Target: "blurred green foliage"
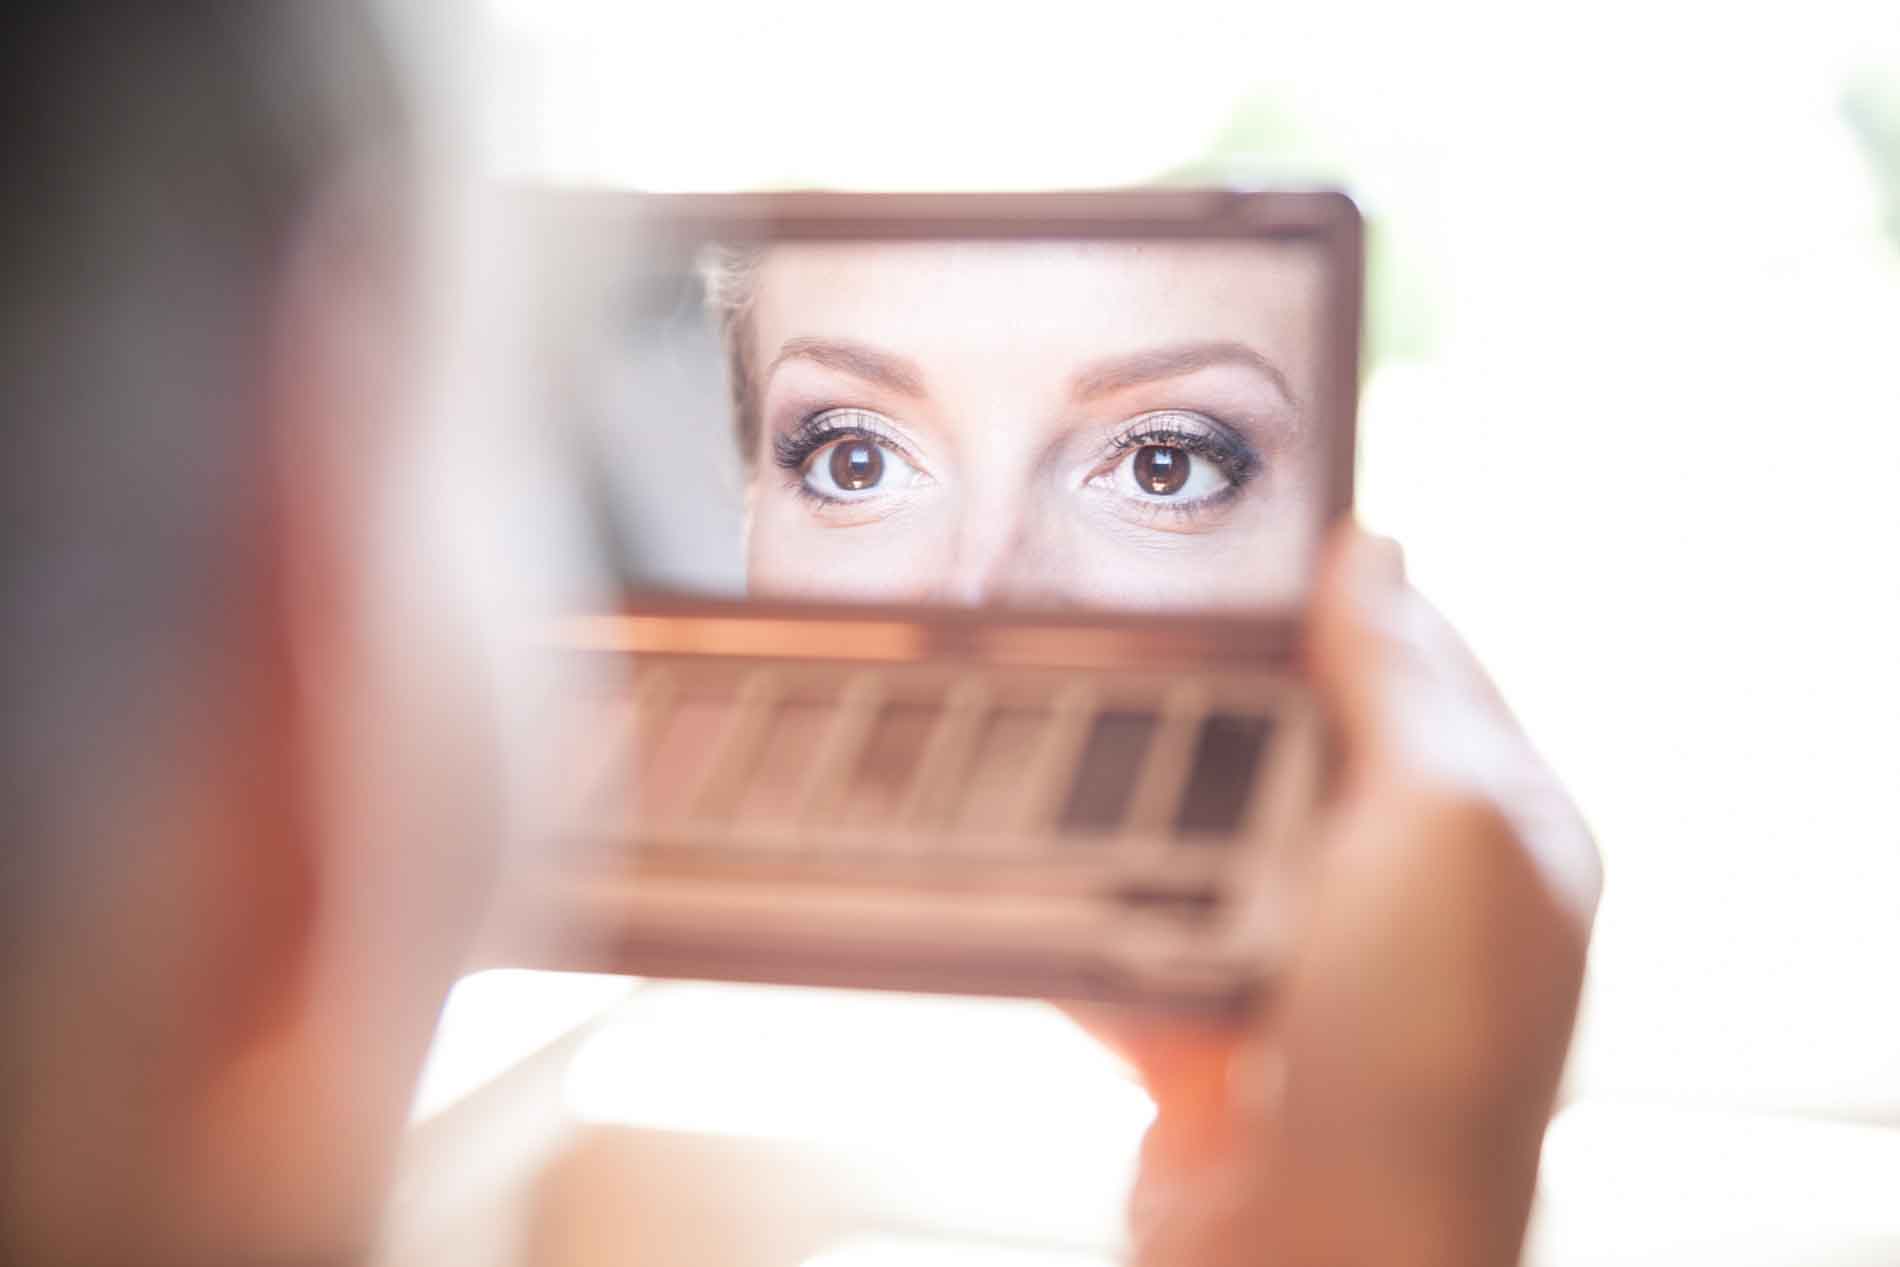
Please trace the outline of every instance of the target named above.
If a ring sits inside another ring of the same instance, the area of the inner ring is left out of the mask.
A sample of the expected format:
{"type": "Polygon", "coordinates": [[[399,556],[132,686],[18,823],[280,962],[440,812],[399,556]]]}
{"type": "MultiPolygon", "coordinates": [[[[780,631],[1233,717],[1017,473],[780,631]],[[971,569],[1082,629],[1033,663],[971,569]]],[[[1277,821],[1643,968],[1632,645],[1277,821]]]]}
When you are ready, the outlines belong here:
{"type": "MultiPolygon", "coordinates": [[[[1155,182],[1162,185],[1249,188],[1280,186],[1336,187],[1359,196],[1379,173],[1368,170],[1370,162],[1344,137],[1284,99],[1258,94],[1244,101],[1200,153],[1160,174],[1155,182]]],[[[1429,359],[1436,350],[1441,323],[1441,251],[1435,219],[1427,205],[1393,200],[1404,186],[1380,180],[1381,203],[1360,208],[1366,216],[1367,288],[1362,374],[1386,362],[1429,359]]]]}
{"type": "Polygon", "coordinates": [[[1882,226],[1891,242],[1900,249],[1900,67],[1877,71],[1869,70],[1851,79],[1841,96],[1841,112],[1848,126],[1860,144],[1870,166],[1882,208],[1882,226]]]}

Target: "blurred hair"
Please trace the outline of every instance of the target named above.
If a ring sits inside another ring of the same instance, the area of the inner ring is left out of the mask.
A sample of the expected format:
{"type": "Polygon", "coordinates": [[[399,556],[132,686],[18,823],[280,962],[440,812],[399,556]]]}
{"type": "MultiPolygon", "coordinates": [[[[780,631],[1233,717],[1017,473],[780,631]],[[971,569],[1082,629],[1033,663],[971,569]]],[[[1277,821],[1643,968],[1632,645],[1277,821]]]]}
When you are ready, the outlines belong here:
{"type": "Polygon", "coordinates": [[[726,353],[728,385],[735,438],[745,471],[750,472],[756,459],[761,430],[750,317],[756,294],[757,275],[763,260],[763,249],[712,245],[703,250],[697,262],[709,312],[718,323],[726,353]]]}
{"type": "MultiPolygon", "coordinates": [[[[7,422],[0,476],[0,793],[9,836],[0,852],[0,991],[12,983],[32,942],[26,925],[51,918],[61,891],[101,875],[148,840],[136,832],[105,832],[113,798],[163,767],[159,726],[212,709],[236,638],[229,590],[265,523],[261,381],[272,299],[301,219],[333,175],[364,152],[407,149],[412,115],[368,0],[180,0],[170,3],[8,5],[0,70],[10,191],[0,214],[0,276],[6,277],[0,393],[7,422]]],[[[14,998],[0,993],[0,1033],[10,1027],[14,998]]]]}

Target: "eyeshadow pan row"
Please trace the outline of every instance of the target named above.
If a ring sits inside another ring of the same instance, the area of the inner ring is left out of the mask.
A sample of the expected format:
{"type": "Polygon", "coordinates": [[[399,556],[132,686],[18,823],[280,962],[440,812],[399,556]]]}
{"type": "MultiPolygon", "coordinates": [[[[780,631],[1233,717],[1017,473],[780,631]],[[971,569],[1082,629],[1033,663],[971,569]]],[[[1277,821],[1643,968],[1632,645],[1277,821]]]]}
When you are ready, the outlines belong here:
{"type": "Polygon", "coordinates": [[[502,961],[583,971],[1132,1002],[1200,1010],[1242,1007],[1277,971],[1294,921],[1325,749],[1309,696],[1266,628],[1238,623],[987,621],[930,613],[732,615],[715,611],[637,615],[583,630],[592,723],[579,732],[560,839],[512,893],[522,912],[502,961]]]}
{"type": "Polygon", "coordinates": [[[632,695],[609,704],[603,775],[587,799],[588,818],[602,835],[649,849],[747,850],[794,856],[813,853],[1047,858],[1091,850],[1221,849],[1258,832],[1271,805],[1268,753],[1275,737],[1281,685],[1262,675],[1039,672],[970,667],[743,661],[711,657],[654,657],[642,662],[632,695]]]}

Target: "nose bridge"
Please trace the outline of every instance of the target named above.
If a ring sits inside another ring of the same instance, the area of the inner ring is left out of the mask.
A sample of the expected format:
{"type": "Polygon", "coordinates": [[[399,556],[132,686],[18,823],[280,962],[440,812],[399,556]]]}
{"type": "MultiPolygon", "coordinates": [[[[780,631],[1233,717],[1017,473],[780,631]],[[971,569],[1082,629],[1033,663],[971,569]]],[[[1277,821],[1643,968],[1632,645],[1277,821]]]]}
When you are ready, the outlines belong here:
{"type": "Polygon", "coordinates": [[[958,528],[947,597],[957,601],[978,603],[1002,596],[1010,591],[1033,548],[1024,499],[991,496],[977,499],[968,507],[958,528]]]}
{"type": "Polygon", "coordinates": [[[962,485],[952,559],[941,597],[948,601],[973,604],[1005,598],[1019,598],[1042,584],[1050,566],[1054,520],[1046,503],[1049,437],[1038,421],[1049,408],[1030,384],[999,378],[963,402],[959,444],[962,485]]]}
{"type": "Polygon", "coordinates": [[[1013,461],[1000,462],[972,473],[971,493],[964,499],[944,599],[973,604],[1024,595],[1041,583],[1038,579],[1047,571],[1051,543],[1046,540],[1048,520],[1037,486],[1035,464],[1019,453],[1013,461]]]}

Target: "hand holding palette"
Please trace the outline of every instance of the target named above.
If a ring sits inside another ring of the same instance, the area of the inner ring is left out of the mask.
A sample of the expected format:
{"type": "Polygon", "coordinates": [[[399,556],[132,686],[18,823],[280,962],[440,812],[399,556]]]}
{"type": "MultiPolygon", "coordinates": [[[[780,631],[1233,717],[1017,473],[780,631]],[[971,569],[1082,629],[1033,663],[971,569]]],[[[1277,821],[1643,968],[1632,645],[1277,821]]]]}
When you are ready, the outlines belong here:
{"type": "Polygon", "coordinates": [[[1320,734],[1291,660],[1318,539],[1349,504],[1360,254],[1357,215],[1336,194],[1144,194],[931,198],[864,196],[656,199],[540,195],[527,201],[538,240],[559,245],[568,306],[545,372],[613,588],[554,641],[598,672],[555,857],[541,876],[541,962],[643,973],[1224,1006],[1243,1002],[1271,974],[1293,871],[1322,770],[1320,734]]]}

